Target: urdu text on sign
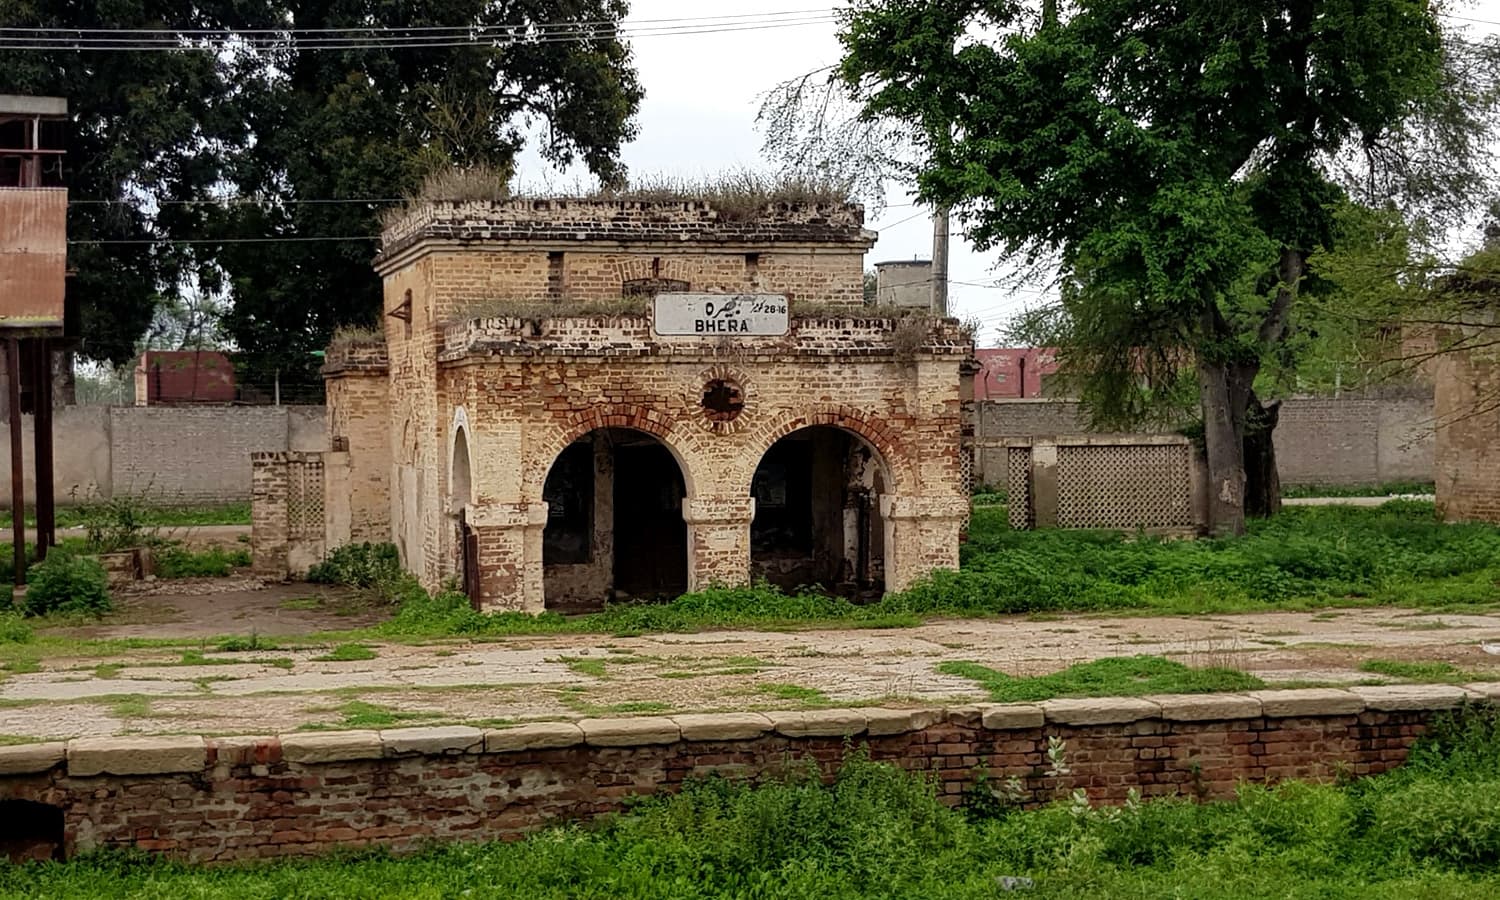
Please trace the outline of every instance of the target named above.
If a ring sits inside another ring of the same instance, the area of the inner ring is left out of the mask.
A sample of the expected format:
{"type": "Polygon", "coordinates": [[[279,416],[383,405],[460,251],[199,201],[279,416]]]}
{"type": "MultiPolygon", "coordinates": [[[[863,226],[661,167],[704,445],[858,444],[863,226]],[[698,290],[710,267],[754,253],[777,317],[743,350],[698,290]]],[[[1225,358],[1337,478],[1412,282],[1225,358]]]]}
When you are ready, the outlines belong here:
{"type": "Polygon", "coordinates": [[[781,294],[716,294],[664,292],[655,296],[653,326],[656,334],[666,336],[700,336],[723,335],[778,336],[786,334],[788,329],[788,298],[781,294]]]}

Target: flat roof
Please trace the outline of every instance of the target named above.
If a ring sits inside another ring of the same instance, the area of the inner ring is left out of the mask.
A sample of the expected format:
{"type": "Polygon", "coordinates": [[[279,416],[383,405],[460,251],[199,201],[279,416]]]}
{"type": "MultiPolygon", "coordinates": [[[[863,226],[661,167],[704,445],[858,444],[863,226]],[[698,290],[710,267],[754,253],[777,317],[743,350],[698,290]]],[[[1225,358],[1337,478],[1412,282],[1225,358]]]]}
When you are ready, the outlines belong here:
{"type": "Polygon", "coordinates": [[[67,99],[58,97],[46,97],[10,94],[0,94],[0,115],[14,115],[52,117],[65,117],[67,113],[67,99]]]}
{"type": "Polygon", "coordinates": [[[876,268],[891,266],[932,266],[932,260],[919,260],[896,260],[877,262],[873,264],[876,268]]]}

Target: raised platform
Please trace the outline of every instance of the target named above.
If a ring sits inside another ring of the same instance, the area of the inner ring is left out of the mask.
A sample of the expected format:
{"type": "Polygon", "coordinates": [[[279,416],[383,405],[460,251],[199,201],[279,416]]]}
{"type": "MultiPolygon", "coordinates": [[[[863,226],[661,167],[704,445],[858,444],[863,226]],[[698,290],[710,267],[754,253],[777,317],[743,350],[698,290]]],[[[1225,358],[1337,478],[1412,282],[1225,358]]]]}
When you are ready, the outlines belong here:
{"type": "Polygon", "coordinates": [[[771,776],[810,760],[828,775],[853,747],[867,750],[871,758],[935,776],[946,799],[956,804],[977,773],[1020,780],[1025,805],[1045,804],[1081,788],[1093,802],[1122,803],[1132,789],[1144,796],[1229,797],[1240,782],[1376,774],[1398,766],[1434,715],[1466,704],[1500,702],[1500,684],[1392,686],[1050,701],[937,709],[862,708],[547,722],[497,730],[462,726],[238,737],[116,737],[0,747],[0,799],[15,830],[36,825],[29,855],[66,855],[101,847],[136,847],[202,862],[315,854],[339,848],[381,846],[408,851],[434,839],[475,841],[510,837],[553,823],[618,811],[626,797],[676,789],[685,779],[717,773],[740,777],[771,776]],[[1052,739],[1064,741],[1065,771],[1054,770],[1046,752],[1052,739]]]}

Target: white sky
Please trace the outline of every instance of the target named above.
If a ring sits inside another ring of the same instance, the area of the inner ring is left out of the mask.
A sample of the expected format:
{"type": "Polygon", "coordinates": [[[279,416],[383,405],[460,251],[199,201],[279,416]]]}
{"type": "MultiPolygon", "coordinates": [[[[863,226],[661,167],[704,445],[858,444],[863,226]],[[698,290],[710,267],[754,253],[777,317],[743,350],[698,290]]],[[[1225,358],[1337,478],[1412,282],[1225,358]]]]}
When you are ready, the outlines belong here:
{"type": "MultiPolygon", "coordinates": [[[[761,135],[754,127],[761,94],[780,82],[838,61],[840,49],[832,22],[794,27],[697,35],[638,36],[631,39],[636,65],[646,94],[639,113],[640,137],[624,148],[623,158],[632,173],[702,175],[737,168],[768,168],[760,153],[761,135]]],[[[866,223],[881,236],[865,263],[867,268],[876,261],[931,257],[932,223],[895,184],[887,191],[888,208],[866,223]]],[[[633,0],[629,21],[816,10],[830,8],[810,0],[633,0]]],[[[951,284],[950,309],[955,316],[981,319],[980,345],[998,344],[997,326],[1038,297],[1036,291],[951,284]]],[[[996,281],[994,255],[977,253],[958,233],[952,239],[949,280],[987,285],[996,281]]],[[[1447,21],[1447,26],[1465,25],[1477,34],[1500,30],[1500,0],[1446,3],[1451,14],[1491,21],[1487,24],[1447,21]]],[[[533,154],[523,157],[521,179],[529,183],[551,178],[562,185],[577,178],[544,173],[533,154]]]]}

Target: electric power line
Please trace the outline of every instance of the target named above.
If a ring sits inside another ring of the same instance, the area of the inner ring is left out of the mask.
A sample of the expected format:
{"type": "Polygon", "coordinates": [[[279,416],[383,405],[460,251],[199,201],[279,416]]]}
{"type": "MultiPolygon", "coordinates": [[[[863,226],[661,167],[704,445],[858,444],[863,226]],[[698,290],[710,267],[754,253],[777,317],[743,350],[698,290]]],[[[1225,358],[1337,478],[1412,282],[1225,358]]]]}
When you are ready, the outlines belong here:
{"type": "Polygon", "coordinates": [[[66,29],[55,29],[56,35],[6,35],[0,28],[0,50],[215,52],[235,50],[345,50],[436,49],[472,46],[526,46],[611,39],[727,33],[829,24],[836,20],[832,14],[808,17],[763,18],[741,21],[722,21],[715,19],[682,20],[683,24],[647,26],[614,23],[582,26],[570,24],[539,32],[532,26],[476,26],[449,34],[391,34],[375,36],[330,38],[290,38],[283,32],[266,35],[227,31],[201,34],[170,32],[166,37],[102,37],[73,35],[66,29]]]}

